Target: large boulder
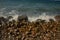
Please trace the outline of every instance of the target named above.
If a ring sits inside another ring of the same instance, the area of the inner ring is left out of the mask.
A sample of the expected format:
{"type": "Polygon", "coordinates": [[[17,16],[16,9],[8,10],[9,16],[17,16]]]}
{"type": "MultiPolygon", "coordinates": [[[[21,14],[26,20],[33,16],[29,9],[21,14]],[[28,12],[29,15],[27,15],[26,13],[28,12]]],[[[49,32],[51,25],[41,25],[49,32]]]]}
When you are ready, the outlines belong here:
{"type": "Polygon", "coordinates": [[[0,17],[0,21],[4,21],[6,19],[4,17],[0,17]]]}
{"type": "Polygon", "coordinates": [[[56,21],[60,21],[60,15],[56,15],[58,16],[55,16],[56,21]]]}
{"type": "Polygon", "coordinates": [[[37,25],[38,24],[41,22],[41,19],[38,19],[35,21],[37,25]]]}
{"type": "Polygon", "coordinates": [[[6,18],[2,17],[0,17],[0,22],[6,22],[8,20],[6,18]]]}
{"type": "Polygon", "coordinates": [[[41,23],[45,23],[46,21],[47,20],[37,19],[36,22],[37,24],[41,23]]]}
{"type": "Polygon", "coordinates": [[[22,20],[28,21],[28,17],[24,15],[20,16],[18,16],[18,21],[24,21],[22,20]]]}
{"type": "Polygon", "coordinates": [[[50,22],[54,22],[54,20],[53,19],[49,19],[50,22]]]}
{"type": "Polygon", "coordinates": [[[14,18],[12,16],[8,16],[9,19],[14,18]]]}
{"type": "Polygon", "coordinates": [[[7,16],[9,17],[4,18],[6,17],[0,17],[0,22],[4,22],[5,23],[9,21],[10,18],[11,20],[12,16],[7,16]]]}
{"type": "Polygon", "coordinates": [[[14,18],[12,16],[8,16],[7,18],[8,20],[14,18]]]}
{"type": "Polygon", "coordinates": [[[41,19],[37,19],[36,22],[41,22],[41,19]]]}

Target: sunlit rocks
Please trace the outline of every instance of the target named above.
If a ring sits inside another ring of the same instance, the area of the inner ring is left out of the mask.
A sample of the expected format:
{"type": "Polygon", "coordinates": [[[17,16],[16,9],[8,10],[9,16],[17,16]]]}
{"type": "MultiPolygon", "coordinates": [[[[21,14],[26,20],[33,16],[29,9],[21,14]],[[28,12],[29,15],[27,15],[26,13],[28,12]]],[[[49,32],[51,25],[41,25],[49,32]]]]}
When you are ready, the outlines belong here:
{"type": "MultiPolygon", "coordinates": [[[[26,16],[18,16],[17,20],[6,21],[8,22],[6,24],[4,21],[9,18],[0,17],[0,22],[1,20],[0,25],[0,36],[3,36],[1,37],[0,38],[2,38],[2,40],[56,40],[54,39],[56,36],[56,32],[59,30],[56,28],[60,27],[60,22],[57,22],[52,19],[49,19],[49,22],[45,21],[47,20],[37,19],[37,20],[32,22],[28,21],[28,17],[26,16]]],[[[11,17],[10,15],[9,19],[13,18],[11,17]]]]}

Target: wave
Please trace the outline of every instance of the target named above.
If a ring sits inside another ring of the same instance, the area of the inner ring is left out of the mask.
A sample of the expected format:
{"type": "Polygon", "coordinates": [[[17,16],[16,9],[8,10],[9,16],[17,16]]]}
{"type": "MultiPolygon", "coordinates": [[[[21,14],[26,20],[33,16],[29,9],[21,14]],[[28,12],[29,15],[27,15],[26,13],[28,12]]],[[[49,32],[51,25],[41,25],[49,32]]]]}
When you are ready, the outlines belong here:
{"type": "Polygon", "coordinates": [[[14,9],[10,8],[3,8],[1,9],[0,10],[0,15],[7,15],[5,16],[10,15],[16,15],[14,14],[22,15],[20,14],[32,15],[30,14],[35,15],[35,14],[38,15],[45,13],[44,12],[49,15],[53,15],[60,14],[60,8],[55,8],[51,9],[53,8],[48,9],[44,8],[12,8],[14,9]]]}
{"type": "Polygon", "coordinates": [[[44,9],[39,9],[38,11],[35,7],[35,9],[26,8],[28,9],[24,8],[26,9],[22,8],[24,9],[19,8],[21,9],[9,9],[4,8],[0,9],[0,16],[4,16],[5,17],[10,16],[14,17],[8,21],[15,20],[17,20],[18,16],[24,15],[28,16],[28,20],[30,21],[34,21],[38,19],[40,19],[44,20],[49,21],[49,19],[54,19],[55,20],[54,16],[55,18],[55,15],[59,15],[59,13],[57,12],[52,12],[46,11],[48,12],[44,11],[40,11],[44,9]]]}
{"type": "MultiPolygon", "coordinates": [[[[55,16],[46,15],[46,13],[44,13],[38,16],[28,16],[28,19],[30,22],[35,21],[38,19],[40,19],[44,20],[49,21],[49,19],[51,19],[55,20],[54,16],[55,18],[55,16]]],[[[14,17],[8,20],[10,21],[14,20],[17,21],[18,17],[19,16],[21,15],[18,15],[16,14],[16,15],[11,16],[14,17]]],[[[7,16],[2,16],[5,18],[7,18],[7,16]]]]}
{"type": "MultiPolygon", "coordinates": [[[[40,19],[44,20],[49,21],[49,19],[51,19],[55,20],[55,17],[54,19],[55,16],[50,16],[45,14],[47,13],[44,13],[38,16],[31,16],[33,17],[29,16],[28,15],[28,19],[30,22],[35,21],[38,19],[40,19]]],[[[8,21],[17,20],[18,16],[19,16],[21,15],[16,15],[18,14],[14,15],[12,19],[11,19],[8,21]]]]}
{"type": "Polygon", "coordinates": [[[36,17],[29,17],[29,20],[32,21],[37,21],[35,20],[40,19],[44,20],[49,21],[49,19],[51,19],[55,20],[55,17],[54,19],[55,16],[50,16],[45,14],[47,13],[44,13],[36,17]]]}

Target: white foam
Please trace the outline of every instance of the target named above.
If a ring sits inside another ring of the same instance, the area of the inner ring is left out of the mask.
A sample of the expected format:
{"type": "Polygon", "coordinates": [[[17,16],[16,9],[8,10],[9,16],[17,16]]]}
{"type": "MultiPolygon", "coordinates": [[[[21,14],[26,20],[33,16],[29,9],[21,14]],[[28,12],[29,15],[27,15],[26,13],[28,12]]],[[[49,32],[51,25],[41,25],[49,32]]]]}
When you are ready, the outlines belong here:
{"type": "Polygon", "coordinates": [[[14,20],[17,21],[18,15],[14,15],[11,17],[14,17],[9,20],[10,21],[14,20]]]}
{"type": "Polygon", "coordinates": [[[35,20],[40,19],[44,20],[49,21],[49,19],[51,19],[55,20],[54,16],[50,16],[45,14],[47,13],[43,13],[43,14],[36,17],[30,17],[28,18],[30,22],[31,21],[37,21],[35,20]]]}
{"type": "MultiPolygon", "coordinates": [[[[33,21],[37,21],[35,20],[40,19],[44,20],[49,21],[49,19],[51,19],[55,20],[54,16],[50,16],[45,14],[47,13],[43,13],[43,14],[36,17],[35,16],[29,17],[28,15],[28,20],[32,22],[33,21]]],[[[17,14],[15,15],[14,15],[12,19],[11,19],[8,21],[17,20],[18,16],[17,14]]]]}
{"type": "Polygon", "coordinates": [[[18,13],[16,10],[13,10],[7,14],[14,14],[14,15],[18,13]]]}

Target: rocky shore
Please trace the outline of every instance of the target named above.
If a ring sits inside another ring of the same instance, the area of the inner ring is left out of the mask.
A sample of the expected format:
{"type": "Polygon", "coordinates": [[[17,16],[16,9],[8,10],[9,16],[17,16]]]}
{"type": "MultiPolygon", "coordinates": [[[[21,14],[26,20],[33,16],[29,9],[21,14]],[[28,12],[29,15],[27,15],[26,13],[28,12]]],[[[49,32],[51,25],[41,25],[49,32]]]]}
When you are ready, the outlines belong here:
{"type": "MultiPolygon", "coordinates": [[[[53,19],[49,19],[49,22],[48,22],[45,20],[37,19],[36,21],[32,22],[29,21],[27,16],[18,16],[17,21],[14,20],[10,21],[8,20],[12,18],[12,16],[10,16],[6,18],[2,17],[0,17],[0,40],[60,40],[60,34],[57,34],[60,32],[60,20],[58,21],[59,20],[54,21],[53,19]],[[57,35],[58,35],[59,35],[58,37],[57,35]]],[[[56,20],[57,18],[60,19],[60,17],[58,18],[59,17],[55,17],[56,20]]]]}

